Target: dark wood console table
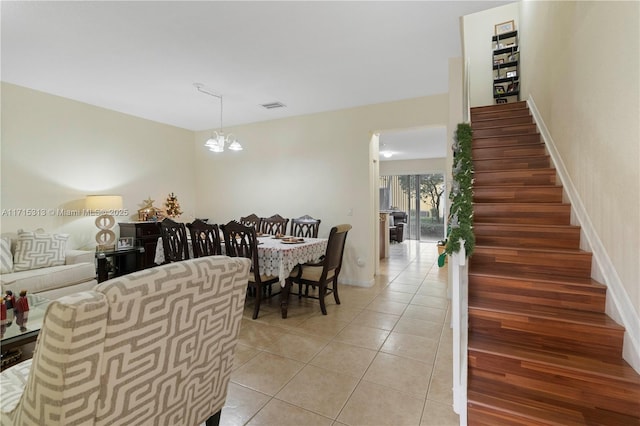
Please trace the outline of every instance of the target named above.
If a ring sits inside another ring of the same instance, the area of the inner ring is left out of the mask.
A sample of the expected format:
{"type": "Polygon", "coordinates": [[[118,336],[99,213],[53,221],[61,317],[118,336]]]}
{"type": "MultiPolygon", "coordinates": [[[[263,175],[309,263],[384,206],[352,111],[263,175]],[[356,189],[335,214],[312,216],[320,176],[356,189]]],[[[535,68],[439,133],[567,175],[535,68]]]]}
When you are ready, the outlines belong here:
{"type": "Polygon", "coordinates": [[[145,251],[143,247],[132,247],[123,249],[103,251],[96,252],[97,266],[97,279],[98,283],[123,275],[144,269],[144,261],[145,251]]]}
{"type": "Polygon", "coordinates": [[[158,238],[161,236],[159,227],[157,222],[125,222],[119,223],[120,231],[120,237],[130,237],[134,238],[134,245],[140,247],[144,248],[144,261],[143,268],[147,268],[155,266],[154,260],[158,238]]]}

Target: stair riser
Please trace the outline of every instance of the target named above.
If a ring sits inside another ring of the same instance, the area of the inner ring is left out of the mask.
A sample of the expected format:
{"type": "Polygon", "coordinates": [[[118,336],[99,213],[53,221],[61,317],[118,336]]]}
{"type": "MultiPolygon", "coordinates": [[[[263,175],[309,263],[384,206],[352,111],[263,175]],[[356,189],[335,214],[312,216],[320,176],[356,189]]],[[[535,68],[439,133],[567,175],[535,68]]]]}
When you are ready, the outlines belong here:
{"type": "Polygon", "coordinates": [[[576,227],[551,227],[503,226],[494,224],[476,223],[474,226],[474,232],[476,239],[476,244],[482,246],[495,246],[518,247],[541,248],[578,249],[579,247],[580,229],[576,227]]]}
{"type": "Polygon", "coordinates": [[[494,276],[478,275],[469,273],[469,297],[493,300],[499,300],[507,302],[520,302],[553,307],[574,309],[593,312],[604,313],[605,308],[606,288],[600,286],[530,280],[514,278],[513,279],[494,276]]]}
{"type": "Polygon", "coordinates": [[[516,204],[484,203],[476,203],[473,208],[474,212],[474,222],[479,223],[499,223],[522,224],[563,225],[570,225],[570,206],[566,205],[541,205],[535,206],[535,212],[531,205],[524,204],[520,205],[516,204]]]}
{"type": "Polygon", "coordinates": [[[479,268],[484,271],[493,271],[516,276],[520,274],[531,274],[561,279],[560,277],[589,279],[590,278],[592,254],[585,252],[578,252],[574,253],[560,251],[556,252],[550,251],[535,251],[518,248],[500,248],[481,246],[477,246],[470,261],[471,268],[479,268]]]}
{"type": "Polygon", "coordinates": [[[505,341],[536,346],[542,349],[566,351],[578,351],[583,354],[610,359],[619,359],[622,355],[623,332],[609,327],[596,327],[585,324],[568,322],[559,318],[549,317],[545,318],[531,317],[525,314],[491,311],[469,307],[469,332],[505,341]]]}
{"type": "Polygon", "coordinates": [[[523,108],[513,109],[507,111],[503,111],[480,113],[472,114],[472,125],[475,123],[480,123],[486,121],[501,119],[515,118],[522,117],[530,117],[529,109],[523,108]]]}
{"type": "Polygon", "coordinates": [[[492,105],[471,108],[471,115],[472,119],[478,119],[478,117],[484,114],[500,112],[517,111],[517,110],[528,109],[526,101],[521,101],[517,102],[504,104],[492,105]]]}
{"type": "Polygon", "coordinates": [[[473,166],[476,173],[480,172],[501,171],[531,169],[546,169],[550,168],[550,158],[547,156],[540,156],[538,157],[524,157],[509,159],[500,159],[478,160],[474,161],[473,166]]]}
{"type": "Polygon", "coordinates": [[[521,186],[517,187],[495,186],[476,186],[474,189],[473,201],[480,203],[516,203],[520,202],[527,203],[561,203],[563,196],[562,187],[553,186],[543,187],[535,187],[521,186]]]}
{"type": "Polygon", "coordinates": [[[487,118],[473,122],[472,123],[472,130],[476,130],[481,129],[499,126],[506,126],[522,124],[533,124],[533,118],[530,116],[524,116],[515,116],[503,117],[492,119],[487,118]]]}
{"type": "Polygon", "coordinates": [[[523,418],[514,413],[505,413],[495,410],[489,407],[474,405],[470,402],[468,408],[468,426],[549,426],[549,423],[541,421],[537,422],[529,418],[523,418]]]}
{"type": "Polygon", "coordinates": [[[508,146],[502,146],[491,148],[472,148],[472,157],[473,161],[490,159],[514,157],[537,156],[542,156],[547,155],[543,144],[528,144],[530,145],[508,146]]]}
{"type": "Polygon", "coordinates": [[[503,356],[499,354],[476,351],[469,348],[469,376],[488,379],[538,393],[562,402],[587,407],[596,407],[629,415],[637,414],[640,409],[640,393],[635,385],[626,381],[612,377],[604,377],[594,372],[582,371],[566,368],[559,365],[551,365],[533,360],[525,360],[503,356]]]}
{"type": "Polygon", "coordinates": [[[474,135],[472,143],[472,148],[489,148],[501,146],[518,146],[530,144],[541,144],[540,134],[523,134],[519,135],[496,137],[487,137],[481,138],[474,135]]]}
{"type": "Polygon", "coordinates": [[[473,130],[473,138],[493,137],[510,136],[514,135],[537,134],[537,128],[535,124],[525,124],[521,125],[514,125],[473,130]]]}
{"type": "Polygon", "coordinates": [[[498,185],[505,185],[509,186],[516,185],[556,185],[556,173],[554,169],[526,169],[524,170],[496,171],[481,171],[475,170],[474,177],[474,190],[479,187],[487,185],[495,186],[498,185]]]}

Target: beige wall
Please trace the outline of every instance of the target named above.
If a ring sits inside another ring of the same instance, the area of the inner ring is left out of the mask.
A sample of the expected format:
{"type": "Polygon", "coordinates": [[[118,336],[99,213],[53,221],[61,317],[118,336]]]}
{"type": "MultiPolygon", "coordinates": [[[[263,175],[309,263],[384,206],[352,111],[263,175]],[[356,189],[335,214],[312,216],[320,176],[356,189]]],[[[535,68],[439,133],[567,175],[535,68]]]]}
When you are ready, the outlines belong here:
{"type": "MultiPolygon", "coordinates": [[[[48,231],[71,233],[70,245],[75,248],[95,245],[94,237],[97,231],[94,224],[95,217],[77,217],[61,216],[48,211],[60,209],[74,210],[83,208],[86,194],[121,194],[125,208],[135,215],[142,201],[150,196],[156,200],[155,206],[161,207],[170,191],[176,194],[187,219],[194,217],[196,200],[193,167],[193,132],[157,123],[2,82],[1,179],[1,191],[0,206],[4,211],[0,224],[3,233],[21,229],[30,230],[41,227],[48,231]],[[43,217],[10,216],[9,209],[27,209],[45,209],[47,215],[43,217]]],[[[117,221],[127,221],[129,217],[121,216],[117,221]]]]}
{"type": "Polygon", "coordinates": [[[640,311],[640,149],[639,28],[640,4],[636,2],[524,2],[522,6],[522,33],[528,35],[521,40],[523,66],[522,83],[523,93],[533,99],[550,133],[588,216],[634,306],[637,316],[640,311]]]}
{"type": "Polygon", "coordinates": [[[198,212],[216,222],[224,222],[253,212],[263,216],[278,213],[288,218],[308,214],[322,219],[320,234],[327,236],[331,226],[341,223],[349,223],[354,226],[348,237],[342,276],[345,282],[360,285],[370,285],[374,274],[376,248],[373,231],[377,225],[377,211],[374,207],[374,193],[371,189],[372,151],[370,145],[374,133],[382,130],[447,124],[448,96],[445,94],[434,96],[251,124],[230,129],[241,141],[245,150],[237,153],[227,152],[217,155],[208,152],[201,146],[208,136],[207,132],[197,132],[195,143],[198,192],[198,212]]]}

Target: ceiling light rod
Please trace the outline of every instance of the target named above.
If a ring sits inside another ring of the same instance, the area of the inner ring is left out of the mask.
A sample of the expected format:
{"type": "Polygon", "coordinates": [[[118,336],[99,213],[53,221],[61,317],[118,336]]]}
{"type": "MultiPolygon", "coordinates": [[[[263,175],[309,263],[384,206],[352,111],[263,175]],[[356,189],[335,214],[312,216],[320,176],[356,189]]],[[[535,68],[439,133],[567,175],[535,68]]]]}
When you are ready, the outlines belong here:
{"type": "Polygon", "coordinates": [[[200,83],[193,83],[194,87],[200,92],[220,99],[220,131],[214,131],[211,137],[204,144],[211,152],[223,152],[226,145],[230,150],[237,151],[244,150],[239,142],[235,138],[232,134],[224,135],[222,130],[223,126],[223,102],[222,95],[217,94],[200,83]]]}

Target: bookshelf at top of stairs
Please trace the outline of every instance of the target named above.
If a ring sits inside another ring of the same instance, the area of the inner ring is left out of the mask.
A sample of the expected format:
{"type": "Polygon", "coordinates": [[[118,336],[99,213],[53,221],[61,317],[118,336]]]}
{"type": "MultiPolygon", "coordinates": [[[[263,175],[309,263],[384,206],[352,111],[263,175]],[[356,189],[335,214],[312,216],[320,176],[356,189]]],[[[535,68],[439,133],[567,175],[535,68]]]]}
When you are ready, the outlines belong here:
{"type": "Polygon", "coordinates": [[[468,423],[472,425],[640,425],[640,377],[622,358],[623,329],[604,313],[606,288],[591,279],[591,253],[580,250],[580,228],[570,224],[571,206],[563,202],[562,187],[557,184],[555,172],[525,102],[472,108],[474,182],[474,230],[477,248],[470,259],[469,276],[468,423]]]}

